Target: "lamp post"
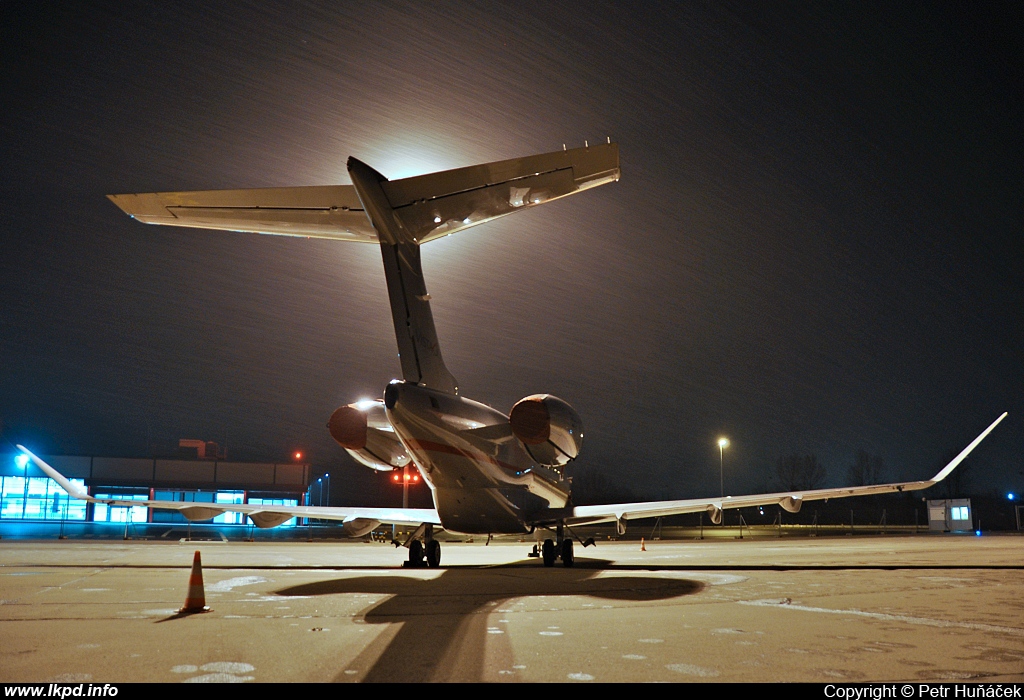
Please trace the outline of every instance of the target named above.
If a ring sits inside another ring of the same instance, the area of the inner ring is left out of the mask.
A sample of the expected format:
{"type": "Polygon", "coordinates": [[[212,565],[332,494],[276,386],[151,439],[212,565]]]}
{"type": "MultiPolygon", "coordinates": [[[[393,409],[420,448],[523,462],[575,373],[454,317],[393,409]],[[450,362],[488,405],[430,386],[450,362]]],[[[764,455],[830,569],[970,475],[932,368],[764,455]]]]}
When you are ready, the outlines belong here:
{"type": "Polygon", "coordinates": [[[720,483],[721,497],[724,498],[724,448],[729,445],[729,440],[724,437],[720,437],[717,443],[720,449],[720,483]]]}
{"type": "Polygon", "coordinates": [[[330,477],[329,473],[325,473],[325,476],[327,488],[327,506],[330,507],[330,477]]]}

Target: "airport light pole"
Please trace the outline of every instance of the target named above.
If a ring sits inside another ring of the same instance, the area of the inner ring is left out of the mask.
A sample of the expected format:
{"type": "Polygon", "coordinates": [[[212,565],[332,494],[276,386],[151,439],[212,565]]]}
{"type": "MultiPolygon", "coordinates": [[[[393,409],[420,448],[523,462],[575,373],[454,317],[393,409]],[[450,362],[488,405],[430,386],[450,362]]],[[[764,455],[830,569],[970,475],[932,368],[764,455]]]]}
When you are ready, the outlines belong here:
{"type": "Polygon", "coordinates": [[[392,480],[396,483],[401,483],[403,490],[403,508],[408,508],[408,495],[410,486],[419,483],[420,479],[419,473],[412,470],[407,465],[392,471],[392,480]]]}
{"type": "Polygon", "coordinates": [[[720,437],[717,443],[720,449],[720,483],[721,497],[724,498],[724,448],[729,445],[729,440],[724,437],[720,437]]]}
{"type": "Polygon", "coordinates": [[[330,507],[330,477],[329,473],[325,473],[325,476],[327,488],[327,506],[330,507]]]}

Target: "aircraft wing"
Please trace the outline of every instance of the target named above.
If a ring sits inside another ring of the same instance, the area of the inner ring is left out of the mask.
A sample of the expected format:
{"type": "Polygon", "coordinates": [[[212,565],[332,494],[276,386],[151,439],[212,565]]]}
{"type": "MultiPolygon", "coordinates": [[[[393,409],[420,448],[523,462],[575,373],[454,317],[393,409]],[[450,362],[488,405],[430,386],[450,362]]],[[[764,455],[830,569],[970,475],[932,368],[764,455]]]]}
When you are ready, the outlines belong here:
{"type": "Polygon", "coordinates": [[[294,517],[303,517],[336,521],[351,525],[353,530],[365,532],[380,524],[418,526],[423,523],[442,525],[435,509],[369,508],[232,504],[147,500],[131,500],[111,498],[97,499],[78,488],[55,469],[23,446],[17,445],[18,449],[28,456],[35,465],[64,489],[71,497],[91,502],[124,507],[144,506],[153,508],[178,511],[190,521],[209,520],[225,512],[244,513],[257,527],[267,528],[279,525],[294,517]]]}
{"type": "Polygon", "coordinates": [[[577,525],[617,521],[620,531],[624,529],[625,520],[648,518],[688,513],[707,512],[713,523],[720,524],[723,510],[755,506],[778,505],[789,512],[797,513],[805,501],[811,501],[926,489],[945,479],[992,430],[1006,417],[1007,413],[1003,413],[972,442],[930,480],[849,487],[788,491],[773,493],[698,499],[585,506],[577,506],[573,508],[571,517],[564,519],[568,525],[577,525]]]}
{"type": "MultiPolygon", "coordinates": [[[[619,179],[618,144],[608,143],[438,172],[380,183],[386,197],[408,233],[421,244],[494,219],[619,179]]],[[[110,200],[132,217],[145,223],[375,243],[379,242],[377,236],[352,185],[323,186],[107,195],[110,200]]]]}

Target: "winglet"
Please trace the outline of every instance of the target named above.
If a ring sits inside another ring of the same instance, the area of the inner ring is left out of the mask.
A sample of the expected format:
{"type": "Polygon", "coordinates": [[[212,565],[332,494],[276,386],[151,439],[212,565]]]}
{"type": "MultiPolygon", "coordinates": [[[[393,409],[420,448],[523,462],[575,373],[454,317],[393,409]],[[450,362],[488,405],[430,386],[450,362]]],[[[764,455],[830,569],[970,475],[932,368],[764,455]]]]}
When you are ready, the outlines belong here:
{"type": "Polygon", "coordinates": [[[938,473],[930,480],[933,484],[939,482],[946,478],[970,453],[1009,413],[1005,412],[986,429],[938,473]]]}
{"type": "Polygon", "coordinates": [[[80,490],[52,467],[26,448],[21,445],[16,445],[18,449],[31,459],[32,462],[48,476],[55,481],[71,496],[75,498],[90,501],[95,500],[85,492],[80,490]]]}

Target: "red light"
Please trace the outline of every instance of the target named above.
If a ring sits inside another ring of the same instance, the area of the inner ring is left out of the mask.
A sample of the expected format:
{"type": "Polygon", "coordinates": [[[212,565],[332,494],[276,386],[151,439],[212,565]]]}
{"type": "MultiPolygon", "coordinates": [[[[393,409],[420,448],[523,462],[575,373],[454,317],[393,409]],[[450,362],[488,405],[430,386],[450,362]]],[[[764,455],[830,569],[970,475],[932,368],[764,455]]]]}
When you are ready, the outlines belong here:
{"type": "Polygon", "coordinates": [[[303,455],[304,454],[300,451],[296,451],[293,456],[294,460],[298,461],[302,459],[303,455]]]}
{"type": "Polygon", "coordinates": [[[392,473],[392,481],[396,483],[413,484],[419,483],[421,480],[420,474],[418,472],[411,469],[404,469],[400,471],[396,469],[392,473]]]}

